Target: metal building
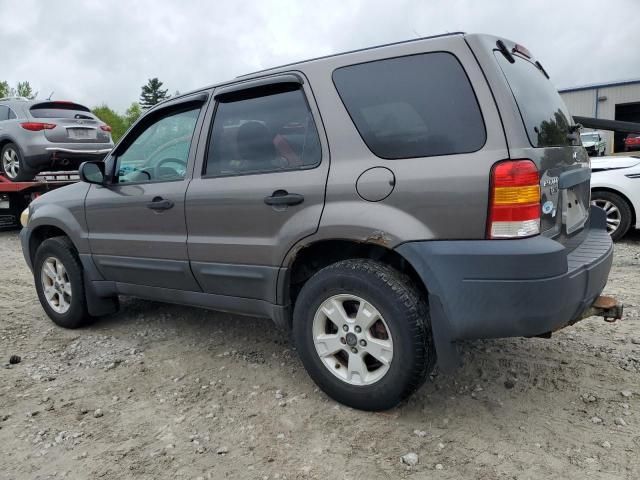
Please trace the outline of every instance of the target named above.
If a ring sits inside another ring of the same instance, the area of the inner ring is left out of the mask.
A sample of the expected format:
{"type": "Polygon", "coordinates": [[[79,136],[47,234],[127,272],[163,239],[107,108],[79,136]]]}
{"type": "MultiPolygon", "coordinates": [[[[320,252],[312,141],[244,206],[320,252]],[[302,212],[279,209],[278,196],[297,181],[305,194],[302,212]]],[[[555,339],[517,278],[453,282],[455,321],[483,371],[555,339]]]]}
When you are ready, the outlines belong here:
{"type": "MultiPolygon", "coordinates": [[[[591,117],[602,119],[636,122],[640,123],[640,79],[589,85],[562,89],[558,90],[572,115],[591,117]]],[[[624,139],[627,134],[603,131],[607,141],[607,153],[624,151],[624,139]]]]}

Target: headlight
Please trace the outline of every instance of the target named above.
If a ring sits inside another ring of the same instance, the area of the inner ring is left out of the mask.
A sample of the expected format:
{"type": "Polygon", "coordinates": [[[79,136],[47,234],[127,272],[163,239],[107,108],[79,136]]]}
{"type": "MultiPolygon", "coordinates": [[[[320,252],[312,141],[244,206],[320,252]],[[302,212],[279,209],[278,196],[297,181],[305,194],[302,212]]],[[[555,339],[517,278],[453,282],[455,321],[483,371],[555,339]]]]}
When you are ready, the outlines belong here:
{"type": "Polygon", "coordinates": [[[26,227],[28,223],[29,219],[29,209],[27,206],[22,212],[20,216],[20,222],[23,227],[26,227]]]}

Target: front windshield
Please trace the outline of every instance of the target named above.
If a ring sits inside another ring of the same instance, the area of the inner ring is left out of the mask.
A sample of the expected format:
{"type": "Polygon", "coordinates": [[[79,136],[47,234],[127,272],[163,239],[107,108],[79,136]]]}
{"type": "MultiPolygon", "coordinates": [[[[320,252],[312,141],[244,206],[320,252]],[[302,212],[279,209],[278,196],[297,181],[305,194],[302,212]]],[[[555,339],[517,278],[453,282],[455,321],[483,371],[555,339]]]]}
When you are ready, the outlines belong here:
{"type": "Polygon", "coordinates": [[[587,133],[585,133],[580,135],[582,142],[596,142],[598,141],[598,137],[597,134],[587,133]]]}

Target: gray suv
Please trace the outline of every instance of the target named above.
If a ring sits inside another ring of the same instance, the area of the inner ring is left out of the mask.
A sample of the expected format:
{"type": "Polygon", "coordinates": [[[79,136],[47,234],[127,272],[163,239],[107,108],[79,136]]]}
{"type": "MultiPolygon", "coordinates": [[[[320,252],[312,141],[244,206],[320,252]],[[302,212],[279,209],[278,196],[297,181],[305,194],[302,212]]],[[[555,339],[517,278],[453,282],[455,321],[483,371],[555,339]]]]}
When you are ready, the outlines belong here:
{"type": "Polygon", "coordinates": [[[519,336],[545,336],[582,318],[606,285],[612,261],[612,242],[607,233],[604,211],[589,205],[590,162],[573,121],[541,64],[522,46],[491,36],[459,33],[416,40],[330,56],[263,71],[168,100],[145,113],[103,162],[84,163],[79,173],[84,181],[41,196],[23,214],[22,247],[44,309],[57,325],[73,328],[117,309],[119,294],[269,318],[291,334],[303,363],[313,380],[334,399],[358,409],[389,409],[417,389],[438,362],[442,369],[457,365],[457,340],[519,336]]]}
{"type": "Polygon", "coordinates": [[[111,127],[100,120],[85,106],[67,101],[44,101],[30,100],[20,97],[0,98],[0,170],[10,181],[19,182],[31,180],[39,172],[50,169],[63,170],[77,169],[83,161],[102,159],[113,147],[111,136],[111,127]]]}

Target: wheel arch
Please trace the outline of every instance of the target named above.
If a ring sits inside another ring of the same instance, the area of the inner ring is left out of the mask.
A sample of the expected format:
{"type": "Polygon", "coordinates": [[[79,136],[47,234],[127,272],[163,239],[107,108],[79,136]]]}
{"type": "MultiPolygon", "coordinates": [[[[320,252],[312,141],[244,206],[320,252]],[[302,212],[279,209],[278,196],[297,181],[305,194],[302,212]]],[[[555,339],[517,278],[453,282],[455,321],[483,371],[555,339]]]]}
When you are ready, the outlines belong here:
{"type": "Polygon", "coordinates": [[[40,245],[46,240],[50,238],[61,236],[67,237],[77,250],[76,246],[68,233],[58,226],[44,224],[36,227],[30,232],[28,243],[28,251],[30,260],[32,264],[35,258],[35,255],[40,245]]]}
{"type": "Polygon", "coordinates": [[[1,138],[0,139],[0,153],[4,147],[8,144],[12,144],[15,145],[19,152],[23,159],[24,157],[24,153],[18,142],[13,139],[12,137],[6,136],[1,138]]]}
{"type": "Polygon", "coordinates": [[[294,305],[301,288],[308,279],[324,267],[342,260],[353,259],[368,259],[377,260],[387,264],[408,276],[428,299],[428,289],[410,262],[395,250],[379,244],[368,242],[364,242],[347,239],[324,239],[299,247],[290,257],[288,265],[285,265],[283,278],[279,279],[278,298],[286,304],[294,305]]]}

